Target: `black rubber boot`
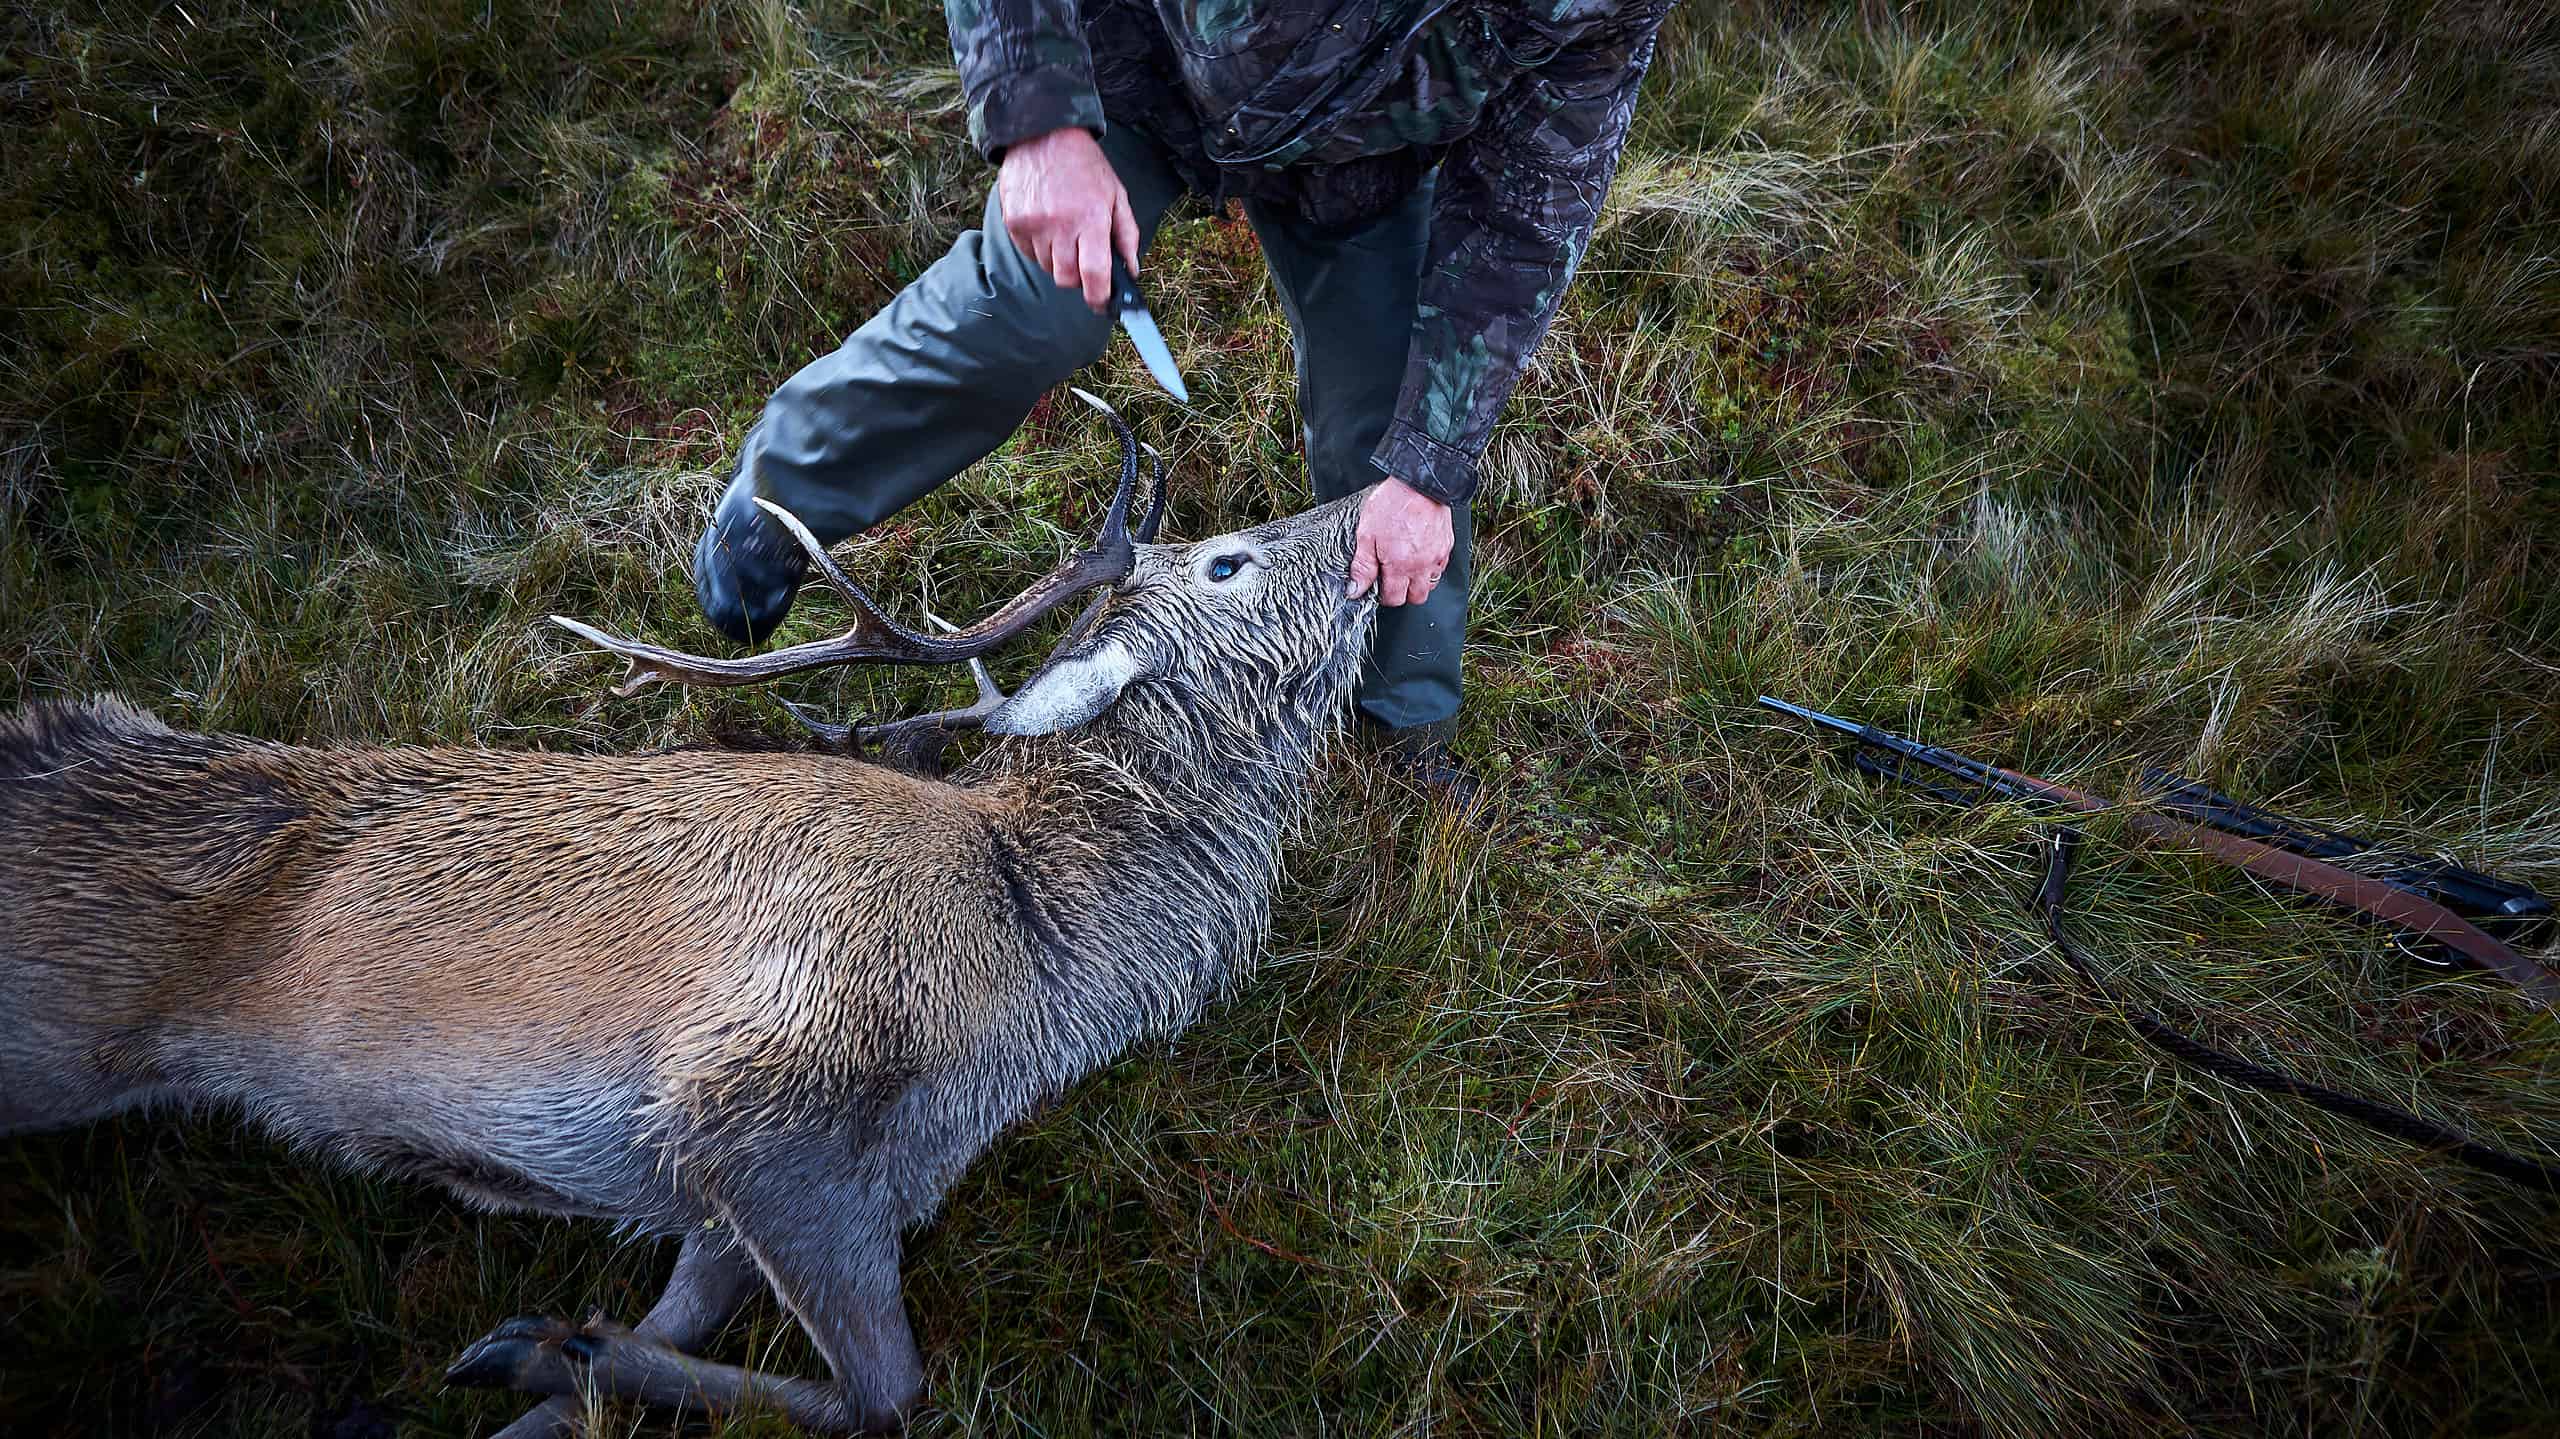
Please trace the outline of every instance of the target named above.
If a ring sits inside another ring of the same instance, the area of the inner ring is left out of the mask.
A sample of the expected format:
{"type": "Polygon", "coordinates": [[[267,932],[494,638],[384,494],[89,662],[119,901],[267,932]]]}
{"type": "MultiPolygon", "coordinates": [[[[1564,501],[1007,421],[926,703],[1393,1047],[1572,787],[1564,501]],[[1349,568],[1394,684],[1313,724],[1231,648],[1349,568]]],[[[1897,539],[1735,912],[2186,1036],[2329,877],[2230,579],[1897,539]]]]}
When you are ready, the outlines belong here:
{"type": "Polygon", "coordinates": [[[786,618],[809,565],[803,550],[783,526],[755,505],[750,478],[742,472],[725,492],[695,551],[694,578],[698,601],[710,622],[733,641],[746,645],[760,645],[786,618]]]}
{"type": "Polygon", "coordinates": [[[1473,811],[1481,797],[1481,781],[1455,758],[1452,748],[1457,723],[1453,720],[1392,729],[1365,722],[1361,727],[1380,766],[1390,774],[1424,788],[1432,797],[1463,813],[1473,811]]]}

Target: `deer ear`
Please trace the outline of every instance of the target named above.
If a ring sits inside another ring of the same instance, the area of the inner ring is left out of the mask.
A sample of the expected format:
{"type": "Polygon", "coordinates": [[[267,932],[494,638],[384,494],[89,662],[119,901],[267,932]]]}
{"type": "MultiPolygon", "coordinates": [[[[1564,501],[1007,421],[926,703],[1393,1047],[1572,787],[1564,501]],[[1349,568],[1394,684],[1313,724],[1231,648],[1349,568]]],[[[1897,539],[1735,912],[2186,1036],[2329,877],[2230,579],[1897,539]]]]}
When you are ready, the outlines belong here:
{"type": "Polygon", "coordinates": [[[994,734],[1029,736],[1053,734],[1085,724],[1107,709],[1142,671],[1137,659],[1124,645],[1112,641],[1081,654],[1059,659],[1044,667],[987,717],[983,729],[994,734]]]}

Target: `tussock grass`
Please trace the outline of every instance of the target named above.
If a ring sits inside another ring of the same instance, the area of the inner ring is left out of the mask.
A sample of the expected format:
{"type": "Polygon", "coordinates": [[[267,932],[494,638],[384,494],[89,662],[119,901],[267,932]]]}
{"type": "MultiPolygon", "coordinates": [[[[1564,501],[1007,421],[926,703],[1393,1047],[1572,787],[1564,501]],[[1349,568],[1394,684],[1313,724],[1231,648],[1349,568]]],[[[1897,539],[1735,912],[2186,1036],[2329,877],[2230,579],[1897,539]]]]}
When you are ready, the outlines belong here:
{"type": "MultiPolygon", "coordinates": [[[[2560,212],[2560,33],[2542,7],[2494,0],[1702,8],[1675,20],[1584,277],[1492,448],[1467,746],[1495,783],[1486,824],[1432,811],[1351,758],[1330,769],[1261,973],[1189,1035],[1099,1075],[988,1156],[908,1263],[940,1432],[2253,1434],[2547,1431],[2555,1421],[2550,1208],[2321,1117],[2166,1067],[2068,985],[2026,911],[2041,817],[1873,789],[1747,700],[1772,691],[2112,793],[2142,761],[2560,890],[2560,212]]],[[[180,723],[304,740],[622,748],[792,731],[769,696],[725,691],[604,700],[601,664],[538,622],[556,611],[703,648],[683,565],[728,453],[771,387],[927,264],[983,201],[932,7],[878,4],[89,3],[0,21],[0,701],[117,687],[180,723]]],[[[442,1362],[506,1314],[640,1309],[665,1259],[585,1227],[467,1216],[433,1195],[321,1171],[226,1123],[149,1120],[0,1145],[0,1427],[11,1433],[473,1433],[518,1406],[438,1387],[442,1362]]],[[[2554,1026],[2493,983],[2413,969],[2374,934],[2100,826],[2074,893],[2076,931],[2122,988],[2225,1046],[2545,1154],[2560,1131],[2554,1026]]],[[[1093,377],[1173,458],[1176,534],[1207,535],[1304,502],[1286,336],[1247,227],[1194,211],[1165,228],[1149,292],[1199,398],[1168,408],[1121,349],[1093,377]]],[[[1035,574],[1093,517],[1110,442],[1049,405],[1012,446],[846,554],[901,602],[966,613],[1035,574]]],[[[792,696],[846,713],[947,701],[949,676],[849,675],[795,681],[792,696]]],[[[814,1373],[806,1343],[765,1303],[723,1336],[722,1355],[814,1373]]],[[[605,1433],[673,1432],[620,1412],[605,1433]]]]}

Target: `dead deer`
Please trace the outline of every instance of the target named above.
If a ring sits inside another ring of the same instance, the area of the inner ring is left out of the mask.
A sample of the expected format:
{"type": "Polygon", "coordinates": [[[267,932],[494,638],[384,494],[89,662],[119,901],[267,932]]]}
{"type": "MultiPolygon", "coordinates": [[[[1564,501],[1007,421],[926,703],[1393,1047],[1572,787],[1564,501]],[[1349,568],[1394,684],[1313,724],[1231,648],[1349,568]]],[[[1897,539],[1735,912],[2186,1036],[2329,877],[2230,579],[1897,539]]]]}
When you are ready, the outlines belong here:
{"type": "Polygon", "coordinates": [[[503,1432],[518,1439],[570,1430],[584,1394],[715,1413],[768,1404],[821,1433],[895,1427],[919,1399],[923,1374],[900,1295],[901,1240],[1005,1126],[1142,1039],[1179,1031],[1250,959],[1265,928],[1279,845],[1365,655],[1374,602],[1344,595],[1360,495],[1198,544],[1151,544],[1164,488],[1131,536],[1139,446],[1115,415],[1124,451],[1118,487],[1095,543],[969,630],[929,636],[898,625],[790,522],[857,621],[846,635],[738,660],[701,659],[561,622],[631,662],[627,683],[738,684],[850,661],[970,662],[982,694],[967,710],[830,733],[842,746],[890,746],[907,769],[838,753],[669,752],[624,756],[422,748],[318,749],[174,730],[116,699],[36,704],[0,722],[0,818],[12,850],[0,873],[0,1134],[71,1126],[151,1104],[233,1105],[267,1129],[379,1172],[432,1180],[487,1208],[595,1218],[683,1242],[666,1291],[637,1326],[515,1319],[468,1347],[449,1378],[553,1397],[503,1432]],[[833,1382],[779,1377],[692,1358],[762,1280],[832,1367],[833,1382]],[[977,658],[1077,596],[1099,591],[1079,624],[1010,698],[994,692],[977,658]],[[994,736],[949,780],[924,772],[950,734],[977,727],[994,736]]]}

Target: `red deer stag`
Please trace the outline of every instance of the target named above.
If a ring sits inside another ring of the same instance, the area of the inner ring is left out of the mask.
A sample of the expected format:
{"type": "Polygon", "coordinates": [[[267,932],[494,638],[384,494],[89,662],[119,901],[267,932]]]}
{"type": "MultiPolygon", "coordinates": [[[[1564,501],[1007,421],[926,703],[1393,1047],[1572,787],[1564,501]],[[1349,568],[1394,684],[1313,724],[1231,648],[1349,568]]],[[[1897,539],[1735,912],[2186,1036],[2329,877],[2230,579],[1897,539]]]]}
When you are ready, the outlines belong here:
{"type": "Polygon", "coordinates": [[[971,662],[982,694],[968,710],[834,732],[839,752],[580,755],[437,748],[318,749],[177,731],[117,699],[37,704],[0,721],[0,817],[13,849],[0,871],[0,1134],[71,1126],[147,1105],[219,1105],[369,1169],[435,1181],[485,1207],[598,1218],[683,1242],[665,1293],[637,1325],[511,1320],[467,1349],[450,1377],[553,1397],[505,1431],[516,1439],[573,1429],[582,1393],[711,1412],[768,1404],[822,1433],[894,1427],[918,1400],[923,1375],[900,1295],[901,1240],[1005,1126],[1142,1039],[1177,1032],[1250,961],[1265,927],[1279,846],[1365,655],[1374,602],[1344,594],[1360,495],[1193,545],[1150,543],[1164,488],[1132,537],[1137,442],[1115,415],[1125,454],[1098,541],[972,628],[930,636],[896,625],[791,522],[857,620],[845,636],[738,660],[700,659],[561,622],[631,662],[626,683],[742,684],[840,662],[971,662]],[[762,1281],[829,1361],[833,1382],[775,1376],[691,1358],[762,1281]],[[995,694],[976,658],[1076,597],[1098,591],[1079,624],[1012,697],[995,694]],[[920,773],[955,730],[993,736],[955,775],[920,773]],[[908,755],[903,769],[842,753],[869,743],[908,755]]]}

